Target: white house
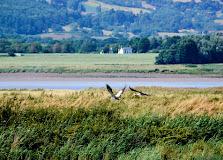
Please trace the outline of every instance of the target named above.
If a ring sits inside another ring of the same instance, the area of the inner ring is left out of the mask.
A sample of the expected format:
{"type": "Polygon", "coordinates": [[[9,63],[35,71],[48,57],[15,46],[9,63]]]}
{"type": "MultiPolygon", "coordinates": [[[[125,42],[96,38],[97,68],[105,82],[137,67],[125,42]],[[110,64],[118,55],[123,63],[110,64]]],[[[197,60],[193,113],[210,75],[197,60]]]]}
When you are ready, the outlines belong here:
{"type": "Polygon", "coordinates": [[[118,50],[118,54],[132,54],[133,52],[132,48],[130,47],[123,47],[118,50]]]}

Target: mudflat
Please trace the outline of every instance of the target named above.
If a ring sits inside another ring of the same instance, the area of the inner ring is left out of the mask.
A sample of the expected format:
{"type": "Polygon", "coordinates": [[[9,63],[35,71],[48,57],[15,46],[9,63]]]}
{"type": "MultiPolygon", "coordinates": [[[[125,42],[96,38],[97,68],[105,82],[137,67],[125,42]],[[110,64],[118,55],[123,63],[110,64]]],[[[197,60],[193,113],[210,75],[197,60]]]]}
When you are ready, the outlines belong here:
{"type": "Polygon", "coordinates": [[[128,81],[126,80],[135,81],[141,81],[162,82],[198,82],[200,81],[205,82],[223,82],[223,78],[222,76],[214,75],[202,75],[180,74],[170,74],[148,73],[103,73],[97,72],[99,73],[61,73],[63,74],[55,73],[0,73],[0,81],[4,82],[5,81],[90,81],[88,80],[95,81],[101,81],[105,80],[114,81],[128,81]]]}

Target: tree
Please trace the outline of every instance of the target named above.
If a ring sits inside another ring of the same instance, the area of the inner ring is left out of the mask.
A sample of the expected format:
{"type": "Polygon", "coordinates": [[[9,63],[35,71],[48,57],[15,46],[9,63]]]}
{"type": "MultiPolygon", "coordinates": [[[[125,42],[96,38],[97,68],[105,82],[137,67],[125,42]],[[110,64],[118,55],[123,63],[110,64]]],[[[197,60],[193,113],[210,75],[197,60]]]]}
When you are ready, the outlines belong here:
{"type": "Polygon", "coordinates": [[[0,41],[0,53],[5,53],[9,52],[11,47],[10,48],[11,44],[9,41],[3,39],[1,40],[0,41]]]}
{"type": "Polygon", "coordinates": [[[163,40],[162,44],[162,48],[165,49],[167,49],[174,45],[178,43],[178,41],[182,38],[178,36],[174,36],[172,37],[167,37],[167,38],[163,40]]]}
{"type": "Polygon", "coordinates": [[[75,49],[72,47],[72,43],[68,42],[63,42],[61,46],[61,52],[64,53],[70,53],[75,52],[75,49]]]}
{"type": "Polygon", "coordinates": [[[176,44],[177,51],[175,57],[176,63],[199,63],[201,62],[199,54],[199,51],[197,45],[193,39],[182,38],[182,40],[180,40],[180,42],[176,44]]]}
{"type": "Polygon", "coordinates": [[[102,11],[101,5],[100,5],[96,7],[96,11],[99,15],[102,11]]]}
{"type": "Polygon", "coordinates": [[[134,53],[138,52],[138,48],[140,39],[138,38],[134,38],[130,40],[130,44],[132,48],[134,53]]]}
{"type": "Polygon", "coordinates": [[[109,53],[110,49],[110,47],[111,46],[107,45],[102,49],[103,53],[109,53]]]}
{"type": "Polygon", "coordinates": [[[207,40],[202,40],[202,45],[200,49],[201,49],[205,62],[213,63],[216,62],[214,63],[218,62],[217,63],[223,62],[223,39],[221,37],[217,36],[211,36],[213,37],[209,37],[211,38],[207,40]]]}
{"type": "Polygon", "coordinates": [[[150,49],[157,49],[161,46],[161,42],[162,40],[158,38],[152,37],[150,40],[150,49]]]}
{"type": "Polygon", "coordinates": [[[80,48],[80,52],[83,53],[95,52],[97,50],[97,46],[96,41],[95,39],[91,39],[87,40],[83,41],[83,42],[80,48]]]}
{"type": "Polygon", "coordinates": [[[191,64],[199,63],[203,63],[203,57],[201,53],[200,55],[200,51],[198,47],[199,39],[195,37],[191,36],[187,36],[185,37],[169,38],[163,43],[167,44],[164,46],[166,47],[159,55],[156,59],[156,63],[159,64],[180,64],[193,63],[191,64]]]}
{"type": "Polygon", "coordinates": [[[57,43],[54,44],[52,48],[53,53],[61,53],[62,49],[62,48],[61,44],[57,42],[57,43]]]}
{"type": "Polygon", "coordinates": [[[31,43],[28,48],[28,52],[31,53],[38,53],[42,51],[42,47],[41,44],[37,43],[31,43]]]}
{"type": "Polygon", "coordinates": [[[161,51],[161,52],[157,58],[156,56],[156,64],[175,64],[176,62],[175,58],[176,54],[176,49],[172,48],[172,49],[165,50],[161,51]]]}
{"type": "Polygon", "coordinates": [[[142,38],[139,40],[138,47],[138,52],[141,53],[145,53],[149,51],[150,47],[150,42],[148,38],[142,38]]]}

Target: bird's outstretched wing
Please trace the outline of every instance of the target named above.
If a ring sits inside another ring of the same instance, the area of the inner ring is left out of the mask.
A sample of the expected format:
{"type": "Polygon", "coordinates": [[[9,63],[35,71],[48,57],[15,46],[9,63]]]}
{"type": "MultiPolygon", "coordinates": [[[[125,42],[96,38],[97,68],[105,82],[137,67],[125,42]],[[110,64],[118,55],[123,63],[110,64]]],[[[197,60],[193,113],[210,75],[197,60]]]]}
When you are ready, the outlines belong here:
{"type": "Polygon", "coordinates": [[[140,93],[140,92],[130,87],[129,88],[131,91],[140,93]]]}
{"type": "Polygon", "coordinates": [[[112,89],[107,83],[106,85],[107,91],[112,95],[110,96],[114,96],[114,94],[112,89]]]}
{"type": "Polygon", "coordinates": [[[129,88],[130,90],[134,92],[136,92],[143,96],[149,96],[149,94],[139,91],[130,87],[129,88]]]}
{"type": "Polygon", "coordinates": [[[126,88],[126,85],[123,89],[118,92],[115,96],[118,98],[120,98],[124,92],[126,88]]]}

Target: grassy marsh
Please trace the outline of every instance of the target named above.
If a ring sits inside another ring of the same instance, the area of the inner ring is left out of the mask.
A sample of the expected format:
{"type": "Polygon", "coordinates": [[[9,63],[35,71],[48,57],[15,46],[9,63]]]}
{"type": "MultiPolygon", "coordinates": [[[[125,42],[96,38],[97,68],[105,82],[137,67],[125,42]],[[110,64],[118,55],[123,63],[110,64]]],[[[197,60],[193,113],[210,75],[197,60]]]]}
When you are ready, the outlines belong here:
{"type": "Polygon", "coordinates": [[[13,103],[21,103],[21,108],[56,108],[60,109],[69,108],[75,108],[73,109],[84,108],[86,109],[91,108],[95,108],[105,106],[110,109],[118,109],[125,118],[130,116],[135,117],[145,116],[143,115],[152,114],[162,116],[174,116],[184,114],[209,115],[211,116],[221,114],[223,113],[223,88],[203,89],[181,89],[167,88],[149,87],[144,88],[139,89],[152,95],[148,97],[144,97],[140,98],[134,97],[134,93],[128,92],[125,93],[122,100],[117,102],[110,101],[109,95],[105,89],[91,89],[79,91],[65,91],[61,90],[55,91],[46,91],[42,90],[36,91],[10,91],[4,90],[0,91],[0,104],[7,102],[9,98],[13,99],[14,97],[13,103]]]}
{"type": "Polygon", "coordinates": [[[6,90],[0,92],[0,159],[118,159],[122,160],[127,159],[216,159],[223,159],[223,88],[205,89],[141,88],[140,89],[150,93],[151,97],[138,98],[127,92],[121,101],[117,102],[111,101],[106,91],[101,89],[92,89],[81,91],[46,91],[42,90],[30,91],[20,91],[6,90]]]}

